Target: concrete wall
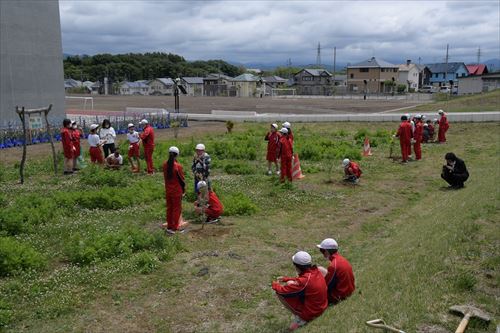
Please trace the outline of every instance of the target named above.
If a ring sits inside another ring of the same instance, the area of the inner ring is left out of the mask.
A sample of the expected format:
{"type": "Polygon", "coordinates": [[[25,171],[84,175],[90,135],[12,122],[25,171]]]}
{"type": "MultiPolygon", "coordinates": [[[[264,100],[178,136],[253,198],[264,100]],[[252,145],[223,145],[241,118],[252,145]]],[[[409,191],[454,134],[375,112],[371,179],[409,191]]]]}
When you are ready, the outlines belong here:
{"type": "Polygon", "coordinates": [[[10,121],[20,121],[15,111],[15,106],[30,108],[38,108],[53,104],[53,108],[49,115],[54,120],[62,119],[65,115],[64,102],[64,81],[59,5],[58,0],[14,1],[1,1],[0,2],[0,126],[6,125],[10,121]]]}
{"type": "Polygon", "coordinates": [[[481,76],[471,76],[463,78],[459,78],[458,83],[458,94],[461,95],[466,94],[481,93],[483,90],[483,82],[481,76]]]}

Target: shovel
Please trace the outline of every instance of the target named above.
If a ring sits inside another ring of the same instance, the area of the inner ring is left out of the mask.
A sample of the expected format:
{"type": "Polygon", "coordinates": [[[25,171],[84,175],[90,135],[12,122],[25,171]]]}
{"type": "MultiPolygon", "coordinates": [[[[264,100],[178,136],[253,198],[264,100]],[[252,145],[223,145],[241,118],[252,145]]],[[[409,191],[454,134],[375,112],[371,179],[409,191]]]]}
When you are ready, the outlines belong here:
{"type": "Polygon", "coordinates": [[[489,323],[491,319],[489,315],[481,310],[469,305],[457,305],[450,307],[450,312],[464,316],[458,327],[454,333],[463,333],[467,327],[468,323],[471,318],[477,318],[488,323],[489,323]]]}
{"type": "Polygon", "coordinates": [[[380,329],[384,329],[386,331],[400,333],[405,333],[405,332],[396,328],[389,326],[381,319],[375,319],[373,320],[367,321],[366,324],[367,326],[380,329]]]}

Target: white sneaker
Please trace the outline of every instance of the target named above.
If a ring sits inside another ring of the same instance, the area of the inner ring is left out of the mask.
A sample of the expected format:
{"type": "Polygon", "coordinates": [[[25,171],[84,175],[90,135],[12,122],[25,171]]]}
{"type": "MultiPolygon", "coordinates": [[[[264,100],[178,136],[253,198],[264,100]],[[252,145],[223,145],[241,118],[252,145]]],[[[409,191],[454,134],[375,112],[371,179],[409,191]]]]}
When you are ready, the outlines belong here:
{"type": "Polygon", "coordinates": [[[166,228],[166,233],[169,235],[173,235],[177,232],[175,230],[167,229],[166,228]]]}
{"type": "Polygon", "coordinates": [[[270,170],[268,170],[267,173],[267,175],[272,175],[272,171],[270,170]]]}

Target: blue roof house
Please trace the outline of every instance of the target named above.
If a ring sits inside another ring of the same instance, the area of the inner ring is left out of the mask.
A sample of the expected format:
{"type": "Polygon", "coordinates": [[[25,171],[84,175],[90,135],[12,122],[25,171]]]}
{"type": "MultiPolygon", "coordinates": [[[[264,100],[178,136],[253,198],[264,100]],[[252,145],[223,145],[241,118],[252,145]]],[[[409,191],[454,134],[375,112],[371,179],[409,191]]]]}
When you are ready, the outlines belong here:
{"type": "Polygon", "coordinates": [[[452,62],[447,64],[445,63],[440,63],[430,64],[426,65],[431,73],[429,81],[430,85],[438,86],[449,85],[449,81],[453,81],[454,85],[458,83],[458,79],[465,77],[469,75],[466,65],[462,62],[452,62]]]}

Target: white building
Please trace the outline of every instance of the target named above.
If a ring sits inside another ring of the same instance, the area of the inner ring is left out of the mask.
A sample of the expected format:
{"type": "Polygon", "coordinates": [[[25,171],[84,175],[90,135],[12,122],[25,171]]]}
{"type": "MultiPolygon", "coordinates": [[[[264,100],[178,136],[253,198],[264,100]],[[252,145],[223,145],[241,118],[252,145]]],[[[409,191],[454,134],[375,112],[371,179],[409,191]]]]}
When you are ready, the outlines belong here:
{"type": "Polygon", "coordinates": [[[412,89],[416,92],[419,88],[419,74],[420,70],[416,64],[411,63],[411,60],[407,60],[406,64],[398,65],[398,83],[406,85],[406,90],[409,91],[412,89]]]}
{"type": "Polygon", "coordinates": [[[143,81],[136,81],[134,82],[124,82],[120,85],[119,89],[120,95],[148,95],[149,93],[149,86],[143,81]]]}

